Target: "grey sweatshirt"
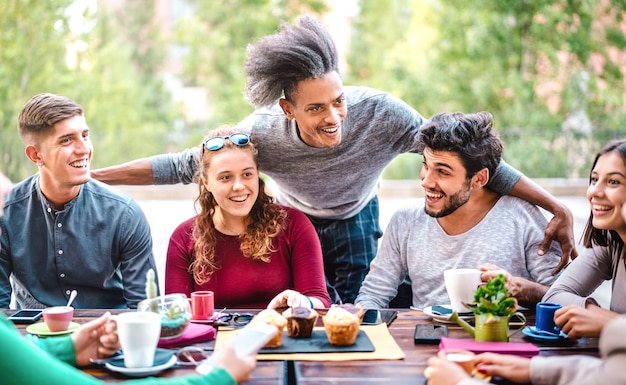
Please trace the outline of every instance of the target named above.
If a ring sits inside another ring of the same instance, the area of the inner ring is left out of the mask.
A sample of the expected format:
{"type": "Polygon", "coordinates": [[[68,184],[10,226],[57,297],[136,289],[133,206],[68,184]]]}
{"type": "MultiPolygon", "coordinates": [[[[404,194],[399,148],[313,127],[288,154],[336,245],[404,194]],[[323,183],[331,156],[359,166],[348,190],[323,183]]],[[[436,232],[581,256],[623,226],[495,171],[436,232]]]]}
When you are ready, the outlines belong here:
{"type": "MultiPolygon", "coordinates": [[[[424,121],[419,113],[404,102],[390,94],[374,89],[363,87],[344,87],[348,112],[342,128],[342,142],[333,148],[316,148],[308,146],[299,138],[295,120],[289,120],[277,104],[270,108],[257,110],[237,125],[243,133],[249,133],[258,149],[260,170],[274,181],[279,189],[275,193],[279,202],[316,217],[330,219],[345,219],[356,215],[376,195],[383,170],[394,158],[403,153],[416,151],[418,132],[424,121]]],[[[154,184],[192,183],[200,156],[199,148],[191,148],[178,153],[158,155],[151,158],[154,184]]],[[[505,196],[522,175],[502,161],[489,186],[505,196]]],[[[421,163],[421,157],[416,156],[415,161],[421,163]]]]}

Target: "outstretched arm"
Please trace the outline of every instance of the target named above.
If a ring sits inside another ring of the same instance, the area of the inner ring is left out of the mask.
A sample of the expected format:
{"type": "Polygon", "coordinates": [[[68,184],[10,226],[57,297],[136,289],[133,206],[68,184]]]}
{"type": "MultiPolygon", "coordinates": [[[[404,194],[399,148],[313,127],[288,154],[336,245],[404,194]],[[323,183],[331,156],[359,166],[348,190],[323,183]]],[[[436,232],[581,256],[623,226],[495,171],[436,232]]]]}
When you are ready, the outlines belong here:
{"type": "Polygon", "coordinates": [[[510,195],[520,198],[541,207],[550,212],[554,215],[550,221],[545,231],[544,240],[539,249],[539,255],[542,255],[548,251],[552,241],[560,242],[563,253],[560,262],[552,273],[554,275],[564,268],[570,259],[575,259],[578,255],[575,245],[573,231],[573,216],[571,212],[567,207],[538,185],[523,175],[510,191],[510,195]]]}
{"type": "Polygon", "coordinates": [[[94,170],[91,171],[91,177],[102,182],[113,185],[153,185],[153,175],[151,162],[149,158],[142,158],[118,165],[94,170]]]}

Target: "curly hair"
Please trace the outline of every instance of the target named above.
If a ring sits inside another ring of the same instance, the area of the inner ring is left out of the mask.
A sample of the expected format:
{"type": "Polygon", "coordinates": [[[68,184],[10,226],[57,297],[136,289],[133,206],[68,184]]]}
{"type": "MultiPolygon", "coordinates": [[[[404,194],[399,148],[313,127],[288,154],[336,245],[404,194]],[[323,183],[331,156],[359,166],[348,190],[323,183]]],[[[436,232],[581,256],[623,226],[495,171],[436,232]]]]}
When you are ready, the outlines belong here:
{"type": "MultiPolygon", "coordinates": [[[[213,156],[217,153],[224,150],[233,151],[247,151],[251,153],[258,169],[258,152],[252,141],[244,146],[237,146],[227,139],[222,149],[215,151],[202,151],[201,166],[198,170],[198,178],[199,194],[195,201],[199,208],[193,229],[194,251],[195,257],[188,270],[193,276],[196,283],[201,284],[208,282],[212,274],[220,268],[215,261],[215,251],[216,241],[213,217],[216,211],[217,202],[211,193],[207,189],[202,181],[210,167],[213,156]]],[[[254,260],[269,262],[271,253],[276,251],[275,240],[287,226],[287,211],[274,202],[274,198],[265,192],[265,182],[259,177],[259,194],[248,216],[246,230],[239,235],[240,249],[243,255],[254,260]]],[[[236,132],[232,128],[228,127],[213,131],[203,139],[202,143],[210,138],[218,136],[228,136],[236,132]]]]}
{"type": "Polygon", "coordinates": [[[270,106],[280,98],[283,92],[286,99],[293,102],[293,96],[297,89],[298,83],[303,80],[314,79],[333,71],[338,72],[338,56],[335,45],[329,33],[318,20],[311,16],[306,15],[299,18],[296,26],[282,22],[279,32],[264,37],[247,47],[248,55],[244,65],[248,79],[246,85],[245,95],[249,102],[257,108],[270,106]]]}
{"type": "Polygon", "coordinates": [[[418,139],[418,152],[422,154],[426,147],[436,151],[449,151],[458,154],[467,172],[466,178],[471,178],[479,171],[484,168],[488,169],[490,177],[494,175],[496,169],[501,160],[503,148],[501,141],[492,126],[492,115],[487,112],[478,112],[473,114],[453,113],[441,113],[434,116],[421,127],[418,139]]]}
{"type": "MultiPolygon", "coordinates": [[[[615,230],[605,229],[598,229],[593,226],[593,215],[591,212],[584,230],[582,238],[583,244],[586,248],[591,248],[593,244],[605,247],[611,246],[615,251],[624,261],[626,264],[626,251],[624,248],[624,241],[615,230]]],[[[626,167],[626,139],[614,140],[607,143],[597,154],[592,165],[590,175],[590,184],[591,182],[591,175],[600,157],[609,153],[614,153],[620,156],[626,167]]]]}

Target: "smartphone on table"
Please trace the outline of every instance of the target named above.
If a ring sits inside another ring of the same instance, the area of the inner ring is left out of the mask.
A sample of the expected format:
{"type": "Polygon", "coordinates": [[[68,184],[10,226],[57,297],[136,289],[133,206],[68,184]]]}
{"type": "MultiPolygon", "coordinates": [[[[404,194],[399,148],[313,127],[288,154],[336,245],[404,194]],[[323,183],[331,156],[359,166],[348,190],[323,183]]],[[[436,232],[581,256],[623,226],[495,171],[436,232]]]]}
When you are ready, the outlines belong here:
{"type": "Polygon", "coordinates": [[[26,324],[33,323],[40,319],[42,315],[42,309],[21,309],[9,316],[8,319],[15,323],[19,323],[26,324]]]}
{"type": "Polygon", "coordinates": [[[432,324],[417,324],[415,329],[414,340],[415,344],[439,344],[441,337],[448,337],[448,329],[446,325],[432,324]]]}
{"type": "Polygon", "coordinates": [[[377,325],[381,323],[385,323],[389,326],[393,320],[397,317],[398,311],[389,309],[367,309],[364,314],[363,321],[360,323],[363,325],[377,325]]]}

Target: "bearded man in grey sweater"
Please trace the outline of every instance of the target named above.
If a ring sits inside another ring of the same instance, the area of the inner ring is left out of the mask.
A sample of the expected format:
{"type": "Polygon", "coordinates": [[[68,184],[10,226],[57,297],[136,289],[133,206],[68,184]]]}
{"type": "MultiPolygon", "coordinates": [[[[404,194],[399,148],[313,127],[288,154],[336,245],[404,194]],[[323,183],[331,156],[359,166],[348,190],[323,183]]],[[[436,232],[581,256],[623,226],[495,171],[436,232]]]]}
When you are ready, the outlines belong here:
{"type": "Polygon", "coordinates": [[[408,275],[411,281],[413,306],[419,308],[450,303],[443,282],[443,272],[448,269],[467,268],[483,269],[482,280],[486,281],[501,271],[505,273],[510,291],[523,305],[539,302],[555,278],[550,272],[559,264],[561,248],[554,241],[545,255],[539,257],[537,253],[543,239],[543,233],[547,220],[538,208],[516,197],[501,195],[485,187],[501,160],[502,144],[492,126],[492,116],[485,111],[473,114],[449,113],[436,115],[421,128],[417,144],[424,158],[421,177],[425,195],[424,201],[416,206],[407,207],[396,212],[390,221],[377,254],[363,283],[356,301],[366,308],[386,308],[404,277],[408,275]]]}

